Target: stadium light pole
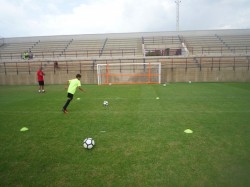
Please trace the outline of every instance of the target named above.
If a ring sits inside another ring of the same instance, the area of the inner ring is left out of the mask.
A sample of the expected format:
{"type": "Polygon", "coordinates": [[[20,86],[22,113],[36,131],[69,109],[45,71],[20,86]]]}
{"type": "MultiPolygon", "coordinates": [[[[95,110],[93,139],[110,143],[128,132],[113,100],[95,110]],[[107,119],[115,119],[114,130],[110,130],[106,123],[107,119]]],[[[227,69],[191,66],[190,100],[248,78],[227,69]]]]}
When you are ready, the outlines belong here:
{"type": "Polygon", "coordinates": [[[179,6],[181,2],[180,0],[175,0],[176,6],[176,31],[179,31],[179,6]]]}

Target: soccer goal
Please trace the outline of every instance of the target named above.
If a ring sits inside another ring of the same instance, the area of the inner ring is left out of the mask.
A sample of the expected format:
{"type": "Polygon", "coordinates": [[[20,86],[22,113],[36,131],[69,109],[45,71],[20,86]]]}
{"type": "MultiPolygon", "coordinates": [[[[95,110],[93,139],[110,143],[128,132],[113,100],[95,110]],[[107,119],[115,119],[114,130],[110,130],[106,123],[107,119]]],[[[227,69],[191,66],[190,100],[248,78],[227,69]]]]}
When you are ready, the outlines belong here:
{"type": "Polygon", "coordinates": [[[107,84],[160,84],[161,82],[161,63],[116,63],[112,64],[97,64],[97,73],[98,85],[107,84]]]}

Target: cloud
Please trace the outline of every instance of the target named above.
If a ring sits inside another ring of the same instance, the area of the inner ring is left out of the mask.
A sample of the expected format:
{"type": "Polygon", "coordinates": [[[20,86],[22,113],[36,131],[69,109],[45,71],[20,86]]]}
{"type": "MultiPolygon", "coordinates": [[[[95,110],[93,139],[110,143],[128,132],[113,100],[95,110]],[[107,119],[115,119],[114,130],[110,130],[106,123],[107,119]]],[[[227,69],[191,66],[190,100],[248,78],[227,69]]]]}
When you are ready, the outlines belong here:
{"type": "Polygon", "coordinates": [[[60,9],[57,8],[58,6],[50,1],[42,3],[35,3],[35,1],[27,0],[19,4],[17,9],[17,3],[4,1],[5,2],[4,6],[8,9],[20,14],[18,17],[14,16],[8,11],[2,12],[1,17],[7,18],[11,23],[15,20],[19,20],[14,24],[8,24],[4,23],[3,25],[8,26],[4,29],[13,28],[14,32],[10,32],[6,35],[12,35],[16,33],[15,35],[50,35],[73,34],[95,33],[118,32],[129,32],[152,31],[174,29],[174,21],[173,19],[174,9],[172,10],[174,3],[169,0],[156,0],[152,1],[142,0],[115,0],[117,1],[107,0],[83,1],[82,3],[75,5],[72,4],[70,10],[67,10],[66,5],[64,7],[62,1],[57,0],[56,3],[60,3],[60,9]]]}
{"type": "MultiPolygon", "coordinates": [[[[76,0],[72,1],[64,0],[45,0],[41,1],[29,0],[0,0],[0,35],[5,37],[26,36],[57,35],[80,34],[134,32],[169,31],[174,31],[176,27],[176,7],[175,0],[109,0],[76,0]]],[[[247,0],[240,0],[236,1],[232,0],[183,0],[180,4],[180,30],[199,30],[233,28],[250,28],[250,23],[248,19],[250,16],[250,2],[247,0]]]]}
{"type": "Polygon", "coordinates": [[[250,15],[250,2],[247,0],[241,0],[237,1],[231,0],[216,0],[218,1],[212,0],[211,1],[205,0],[185,0],[187,1],[182,1],[181,6],[181,23],[182,28],[192,30],[201,29],[205,30],[210,29],[222,29],[226,28],[235,29],[239,28],[241,29],[246,28],[250,28],[250,22],[246,20],[250,15]]]}
{"type": "MultiPolygon", "coordinates": [[[[167,19],[169,6],[163,0],[147,1],[140,0],[136,1],[130,0],[118,0],[114,1],[106,0],[99,0],[92,3],[82,4],[77,7],[73,8],[73,12],[66,14],[59,14],[55,15],[53,14],[45,15],[42,22],[43,27],[48,29],[52,31],[56,29],[58,34],[69,33],[73,34],[84,33],[95,33],[118,32],[134,32],[164,29],[164,25],[167,23],[167,19]]],[[[165,26],[165,31],[167,28],[165,26]]],[[[169,17],[171,17],[171,13],[169,17]]]]}

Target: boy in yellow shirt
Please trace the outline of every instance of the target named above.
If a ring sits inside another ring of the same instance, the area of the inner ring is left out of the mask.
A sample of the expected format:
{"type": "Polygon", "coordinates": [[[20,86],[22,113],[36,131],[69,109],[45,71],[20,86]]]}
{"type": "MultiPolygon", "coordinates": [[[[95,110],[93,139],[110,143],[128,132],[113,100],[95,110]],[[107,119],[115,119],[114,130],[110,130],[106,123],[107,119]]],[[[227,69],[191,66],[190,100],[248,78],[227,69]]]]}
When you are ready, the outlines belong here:
{"type": "Polygon", "coordinates": [[[67,95],[68,98],[62,110],[65,114],[68,113],[67,108],[70,103],[72,100],[77,88],[81,91],[84,92],[84,91],[81,87],[81,81],[80,83],[81,75],[79,74],[77,74],[75,79],[72,79],[68,81],[66,86],[65,89],[67,89],[68,94],[67,95]]]}

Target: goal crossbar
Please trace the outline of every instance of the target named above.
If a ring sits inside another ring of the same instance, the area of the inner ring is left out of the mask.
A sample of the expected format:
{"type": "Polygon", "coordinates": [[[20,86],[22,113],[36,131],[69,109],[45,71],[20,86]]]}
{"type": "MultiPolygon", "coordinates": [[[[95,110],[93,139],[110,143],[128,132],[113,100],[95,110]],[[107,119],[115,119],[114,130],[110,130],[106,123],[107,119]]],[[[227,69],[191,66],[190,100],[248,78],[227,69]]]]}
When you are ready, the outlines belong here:
{"type": "Polygon", "coordinates": [[[97,77],[98,85],[107,84],[160,84],[161,82],[161,63],[115,63],[111,64],[97,64],[97,77]]]}

